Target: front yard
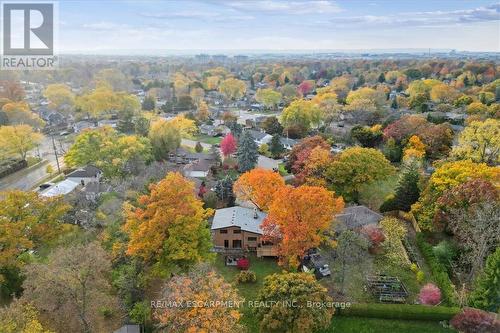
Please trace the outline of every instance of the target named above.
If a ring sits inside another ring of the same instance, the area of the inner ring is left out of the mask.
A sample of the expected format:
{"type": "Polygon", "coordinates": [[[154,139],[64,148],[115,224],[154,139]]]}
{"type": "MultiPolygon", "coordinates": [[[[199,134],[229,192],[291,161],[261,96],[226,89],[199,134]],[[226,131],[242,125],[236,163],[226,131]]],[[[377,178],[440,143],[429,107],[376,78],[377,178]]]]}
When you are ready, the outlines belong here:
{"type": "Polygon", "coordinates": [[[191,139],[194,141],[197,141],[213,145],[218,145],[222,141],[222,137],[214,137],[206,135],[201,134],[199,135],[198,135],[191,139]]]}

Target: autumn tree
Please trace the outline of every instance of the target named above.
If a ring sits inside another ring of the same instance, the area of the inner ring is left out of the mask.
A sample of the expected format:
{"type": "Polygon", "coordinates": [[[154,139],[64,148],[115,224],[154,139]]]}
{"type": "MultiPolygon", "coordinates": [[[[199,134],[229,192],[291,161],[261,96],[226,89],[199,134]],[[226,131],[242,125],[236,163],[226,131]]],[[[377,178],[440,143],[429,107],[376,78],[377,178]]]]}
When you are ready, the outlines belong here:
{"type": "MultiPolygon", "coordinates": [[[[43,245],[48,245],[59,236],[73,229],[73,227],[64,223],[64,217],[70,208],[60,197],[47,198],[39,196],[36,192],[25,192],[17,190],[0,192],[0,217],[0,229],[4,231],[0,235],[0,242],[2,246],[0,253],[0,267],[5,268],[20,267],[23,260],[19,260],[19,256],[25,252],[43,245]]],[[[5,278],[0,275],[0,279],[5,278]]],[[[3,283],[8,283],[4,279],[3,283]]]]}
{"type": "Polygon", "coordinates": [[[340,118],[342,111],[342,105],[338,103],[338,96],[333,92],[327,92],[323,93],[318,89],[318,94],[312,99],[312,103],[316,104],[320,109],[322,113],[324,122],[325,121],[326,125],[330,125],[334,121],[338,120],[340,118]]]}
{"type": "Polygon", "coordinates": [[[126,222],[123,228],[129,237],[127,252],[128,255],[140,257],[149,263],[159,263],[161,270],[167,270],[173,265],[185,267],[211,257],[209,250],[211,246],[209,231],[207,227],[207,219],[213,212],[203,208],[203,203],[195,194],[194,184],[178,173],[169,173],[163,180],[149,187],[150,193],[142,196],[138,200],[138,205],[127,204],[125,208],[126,222]]]}
{"type": "Polygon", "coordinates": [[[281,135],[283,132],[283,128],[279,122],[279,121],[275,116],[271,116],[266,118],[262,125],[262,127],[265,131],[267,133],[271,135],[276,135],[274,134],[281,135]]]}
{"type": "Polygon", "coordinates": [[[370,148],[353,147],[348,149],[337,155],[329,166],[325,173],[326,180],[330,187],[345,198],[357,202],[359,199],[359,192],[362,185],[376,181],[385,179],[394,173],[394,169],[382,153],[377,150],[370,148]]]}
{"type": "Polygon", "coordinates": [[[237,310],[244,299],[239,296],[237,291],[211,268],[205,264],[198,264],[189,273],[182,275],[176,275],[166,282],[162,289],[158,303],[184,304],[188,306],[159,307],[154,310],[154,317],[159,323],[159,332],[198,332],[209,331],[225,333],[241,332],[242,328],[240,321],[242,314],[237,310]],[[219,302],[211,306],[211,302],[219,302]]]}
{"type": "Polygon", "coordinates": [[[453,148],[452,155],[458,158],[465,159],[470,159],[477,163],[486,163],[490,165],[497,165],[500,161],[500,121],[495,119],[488,119],[482,122],[478,121],[474,121],[466,126],[464,130],[460,133],[458,140],[458,145],[453,148]]]}
{"type": "Polygon", "coordinates": [[[330,149],[330,145],[320,136],[313,136],[305,138],[293,147],[288,157],[287,169],[295,174],[300,173],[308,157],[313,149],[319,146],[324,149],[330,149]]]}
{"type": "Polygon", "coordinates": [[[281,100],[281,93],[272,89],[258,89],[256,93],[255,98],[258,102],[263,104],[264,105],[269,108],[275,108],[281,100]]]}
{"type": "Polygon", "coordinates": [[[179,115],[167,121],[170,125],[177,129],[181,136],[181,137],[186,138],[190,138],[196,133],[197,129],[196,125],[194,120],[186,118],[184,115],[179,115]]]}
{"type": "Polygon", "coordinates": [[[303,273],[283,273],[270,275],[265,278],[264,285],[259,293],[257,301],[272,305],[268,306],[256,307],[256,315],[260,323],[260,330],[263,332],[311,332],[324,329],[330,325],[331,319],[334,313],[334,307],[317,307],[309,306],[310,302],[332,302],[325,288],[315,280],[314,275],[303,273]],[[290,306],[284,302],[290,302],[296,306],[290,306]]]}
{"type": "Polygon", "coordinates": [[[485,267],[482,273],[478,275],[475,281],[474,287],[468,299],[469,305],[490,312],[498,313],[500,306],[500,247],[497,247],[493,253],[489,255],[486,261],[485,267]]]}
{"type": "Polygon", "coordinates": [[[423,160],[423,159],[425,155],[425,150],[426,146],[422,142],[418,136],[414,135],[410,137],[403,153],[403,161],[407,161],[414,160],[419,161],[423,160]]]}
{"type": "Polygon", "coordinates": [[[173,152],[180,147],[181,139],[181,134],[178,128],[175,127],[172,123],[162,119],[159,119],[151,124],[148,135],[152,145],[155,158],[159,160],[168,158],[169,154],[173,152]]]}
{"type": "Polygon", "coordinates": [[[0,309],[0,331],[4,333],[54,333],[41,324],[39,311],[31,304],[19,300],[15,300],[7,306],[0,309]]]}
{"type": "Polygon", "coordinates": [[[258,147],[249,131],[244,131],[240,138],[237,150],[237,154],[238,168],[240,172],[244,172],[248,171],[252,169],[257,165],[259,153],[258,152],[258,147]]]}
{"type": "Polygon", "coordinates": [[[322,112],[320,108],[315,104],[313,102],[300,99],[294,101],[288,106],[284,109],[281,115],[281,121],[283,126],[287,127],[294,126],[304,126],[307,130],[314,126],[319,126],[322,120],[322,112]]]}
{"type": "Polygon", "coordinates": [[[433,224],[434,218],[438,210],[437,201],[446,190],[472,179],[482,179],[492,181],[497,180],[499,176],[499,172],[498,168],[489,167],[485,164],[476,163],[466,160],[464,161],[447,162],[440,165],[431,176],[418,201],[412,207],[412,211],[416,218],[420,227],[424,230],[432,230],[439,226],[433,224]]]}
{"type": "Polygon", "coordinates": [[[24,102],[8,102],[2,106],[1,110],[6,116],[8,125],[27,125],[31,126],[35,128],[42,128],[45,123],[36,113],[32,112],[28,103],[24,102]]]}
{"type": "Polygon", "coordinates": [[[68,248],[60,248],[49,255],[46,263],[34,263],[26,267],[26,279],[23,285],[24,291],[22,299],[32,303],[43,314],[42,317],[59,332],[82,332],[109,331],[117,325],[116,319],[121,315],[119,308],[118,300],[112,293],[112,289],[107,279],[111,271],[111,263],[107,254],[97,242],[86,245],[74,245],[68,248]],[[109,319],[102,315],[103,310],[114,315],[109,319]]]}
{"type": "Polygon", "coordinates": [[[430,96],[431,100],[437,103],[446,103],[450,104],[451,103],[458,97],[458,91],[452,87],[446,84],[442,83],[433,86],[430,91],[430,96]]]}
{"type": "Polygon", "coordinates": [[[207,120],[208,120],[210,114],[209,113],[209,109],[207,104],[205,101],[202,101],[198,104],[198,108],[196,116],[199,121],[203,122],[207,120]]]}
{"type": "Polygon", "coordinates": [[[390,217],[386,217],[381,220],[379,224],[386,238],[382,245],[384,251],[384,255],[388,258],[388,260],[394,263],[400,264],[401,260],[402,253],[406,253],[402,243],[402,239],[406,236],[407,232],[403,221],[390,217]]]}
{"type": "Polygon", "coordinates": [[[313,90],[315,84],[313,80],[304,80],[298,85],[297,90],[297,91],[300,95],[301,96],[305,96],[313,90]]]}
{"type": "Polygon", "coordinates": [[[269,213],[262,226],[264,237],[272,240],[277,243],[280,256],[280,263],[290,267],[297,267],[298,263],[308,249],[318,246],[324,239],[323,232],[329,230],[332,222],[333,216],[341,211],[344,205],[342,198],[336,197],[334,193],[322,187],[308,186],[302,186],[295,188],[288,186],[281,187],[275,192],[273,200],[269,206],[269,213]]]}
{"type": "Polygon", "coordinates": [[[75,95],[67,85],[63,84],[51,84],[46,87],[43,93],[44,97],[49,101],[51,107],[55,109],[61,109],[64,105],[71,107],[75,104],[75,95]]]}
{"type": "Polygon", "coordinates": [[[246,91],[246,86],[245,82],[234,78],[230,78],[221,82],[218,88],[220,93],[222,93],[227,99],[232,100],[237,100],[243,97],[246,91]]]}
{"type": "Polygon", "coordinates": [[[237,148],[236,143],[236,141],[234,137],[231,133],[229,133],[222,139],[221,144],[220,143],[222,154],[223,152],[224,157],[228,157],[229,156],[235,152],[237,148]]]}
{"type": "Polygon", "coordinates": [[[285,185],[283,178],[278,173],[260,168],[256,168],[242,174],[234,184],[233,187],[234,192],[237,198],[242,201],[250,201],[261,210],[266,211],[268,210],[274,195],[279,189],[285,185]]]}
{"type": "Polygon", "coordinates": [[[34,132],[31,126],[27,125],[15,125],[13,126],[0,126],[0,147],[5,153],[10,154],[18,154],[21,159],[25,160],[28,152],[39,145],[43,138],[42,134],[34,132]]]}
{"type": "Polygon", "coordinates": [[[101,169],[106,177],[123,177],[127,175],[136,173],[137,169],[140,164],[147,163],[152,159],[152,148],[149,139],[132,135],[128,136],[119,134],[110,127],[104,127],[93,130],[87,130],[79,134],[74,143],[66,154],[64,158],[67,165],[72,167],[92,164],[101,169]]]}
{"type": "Polygon", "coordinates": [[[6,79],[8,80],[0,80],[0,96],[1,98],[5,98],[11,101],[18,102],[23,100],[26,94],[24,89],[21,85],[19,81],[11,79],[6,79]]]}
{"type": "Polygon", "coordinates": [[[470,308],[464,308],[461,312],[454,316],[450,321],[451,326],[460,332],[469,333],[494,333],[500,331],[500,320],[493,314],[478,309],[470,308]]]}
{"type": "Polygon", "coordinates": [[[367,127],[358,125],[351,128],[351,136],[355,139],[364,147],[372,148],[376,146],[381,143],[383,134],[380,129],[367,127]]]}
{"type": "Polygon", "coordinates": [[[304,164],[299,173],[294,174],[296,175],[295,182],[298,184],[304,184],[316,186],[326,186],[325,174],[333,160],[330,150],[318,146],[312,149],[308,155],[304,160],[304,164]]]}

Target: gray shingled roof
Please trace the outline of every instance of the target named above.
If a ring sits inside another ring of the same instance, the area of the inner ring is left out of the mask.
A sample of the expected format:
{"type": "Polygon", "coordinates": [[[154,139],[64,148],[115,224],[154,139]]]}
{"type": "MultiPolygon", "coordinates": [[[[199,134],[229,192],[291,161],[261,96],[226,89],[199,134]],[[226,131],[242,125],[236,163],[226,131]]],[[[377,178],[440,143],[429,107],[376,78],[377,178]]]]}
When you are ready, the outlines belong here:
{"type": "Polygon", "coordinates": [[[242,230],[259,234],[263,233],[260,226],[267,215],[266,213],[256,210],[257,218],[254,218],[254,209],[238,206],[216,210],[213,220],[211,228],[212,230],[236,226],[241,228],[242,230]]]}
{"type": "Polygon", "coordinates": [[[336,220],[340,222],[340,223],[337,229],[342,230],[348,229],[350,230],[355,229],[371,224],[377,224],[383,217],[382,215],[364,206],[352,206],[350,207],[346,207],[341,214],[336,215],[336,220]]]}

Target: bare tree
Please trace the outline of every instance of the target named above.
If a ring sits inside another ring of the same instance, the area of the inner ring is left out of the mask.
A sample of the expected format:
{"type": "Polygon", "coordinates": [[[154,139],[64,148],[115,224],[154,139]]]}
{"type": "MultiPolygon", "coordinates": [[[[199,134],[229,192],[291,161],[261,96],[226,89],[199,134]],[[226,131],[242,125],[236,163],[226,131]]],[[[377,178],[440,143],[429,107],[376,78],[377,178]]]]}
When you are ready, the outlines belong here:
{"type": "Polygon", "coordinates": [[[117,298],[111,295],[111,287],[107,279],[111,270],[111,263],[106,253],[97,242],[86,245],[78,245],[67,248],[59,248],[49,255],[47,263],[38,263],[27,266],[26,271],[26,279],[23,285],[24,290],[23,299],[33,303],[39,311],[42,319],[58,332],[80,332],[85,333],[111,331],[116,327],[116,320],[120,317],[117,298]]]}
{"type": "Polygon", "coordinates": [[[455,265],[455,271],[459,279],[464,283],[470,283],[475,276],[483,269],[486,258],[495,248],[500,242],[500,203],[483,203],[476,206],[472,209],[457,208],[450,212],[449,227],[454,234],[462,250],[458,261],[455,265]]]}

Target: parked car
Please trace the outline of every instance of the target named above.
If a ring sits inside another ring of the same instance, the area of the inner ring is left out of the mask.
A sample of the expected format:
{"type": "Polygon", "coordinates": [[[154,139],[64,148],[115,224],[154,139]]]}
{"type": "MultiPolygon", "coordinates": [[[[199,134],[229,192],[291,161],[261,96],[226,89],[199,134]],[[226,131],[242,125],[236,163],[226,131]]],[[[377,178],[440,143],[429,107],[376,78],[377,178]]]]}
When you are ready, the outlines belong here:
{"type": "Polygon", "coordinates": [[[45,183],[40,185],[39,184],[39,189],[42,190],[44,190],[54,185],[54,183],[45,183]]]}
{"type": "Polygon", "coordinates": [[[327,277],[331,276],[331,272],[329,266],[319,252],[315,249],[310,249],[302,261],[301,267],[302,271],[307,272],[313,272],[315,276],[318,280],[327,277]]]}

